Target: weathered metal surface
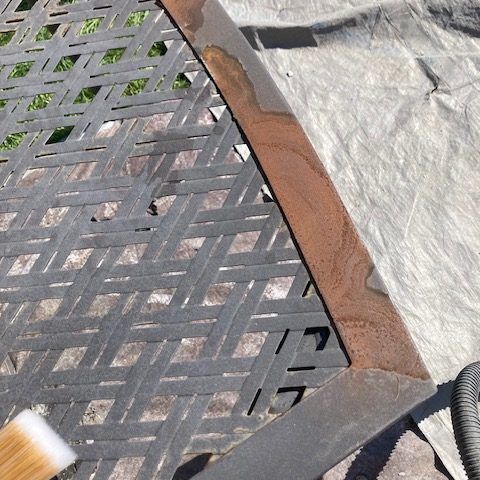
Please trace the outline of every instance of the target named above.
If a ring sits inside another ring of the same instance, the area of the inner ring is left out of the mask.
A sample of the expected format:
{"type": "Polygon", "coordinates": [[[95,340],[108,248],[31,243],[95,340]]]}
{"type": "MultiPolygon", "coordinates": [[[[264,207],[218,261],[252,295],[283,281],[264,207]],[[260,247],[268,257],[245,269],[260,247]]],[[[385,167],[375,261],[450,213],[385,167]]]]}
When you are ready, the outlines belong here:
{"type": "Polygon", "coordinates": [[[195,478],[199,480],[243,480],[249,478],[260,480],[269,480],[273,478],[316,480],[334,465],[373,437],[389,427],[394,420],[408,413],[417,403],[418,399],[431,394],[431,382],[416,380],[389,372],[350,368],[303,401],[290,411],[279,421],[273,422],[195,478]],[[393,405],[395,409],[394,416],[392,410],[393,405]]]}
{"type": "Polygon", "coordinates": [[[0,422],[7,420],[27,406],[43,414],[74,447],[80,457],[74,479],[158,478],[164,480],[187,478],[237,446],[347,368],[350,364],[277,206],[235,122],[201,62],[161,8],[152,1],[74,1],[3,1],[0,23],[0,119],[0,255],[0,422]]]}
{"type": "Polygon", "coordinates": [[[377,282],[375,267],[321,162],[294,115],[243,37],[238,32],[216,0],[163,0],[163,4],[201,57],[244,132],[270,184],[341,335],[354,367],[364,369],[372,368],[395,372],[414,378],[426,380],[429,376],[407,331],[381,283],[377,282]]]}

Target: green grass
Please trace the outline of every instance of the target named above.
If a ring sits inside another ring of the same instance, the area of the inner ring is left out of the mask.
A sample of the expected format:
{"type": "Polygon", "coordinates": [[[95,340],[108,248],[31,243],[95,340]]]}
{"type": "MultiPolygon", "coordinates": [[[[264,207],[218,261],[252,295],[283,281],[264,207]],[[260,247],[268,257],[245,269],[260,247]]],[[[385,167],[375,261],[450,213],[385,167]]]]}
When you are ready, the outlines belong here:
{"type": "Polygon", "coordinates": [[[125,22],[125,27],[133,27],[142,25],[149,13],[148,9],[147,11],[143,11],[135,12],[131,13],[127,19],[126,24],[125,22]]]}
{"type": "Polygon", "coordinates": [[[46,108],[53,97],[53,93],[47,93],[45,94],[39,94],[35,96],[33,100],[27,108],[28,111],[33,111],[42,109],[46,108]]]}
{"type": "Polygon", "coordinates": [[[139,79],[131,81],[129,83],[125,89],[122,95],[123,96],[131,96],[139,94],[143,91],[148,81],[148,78],[141,78],[143,79],[139,79]]]}
{"type": "Polygon", "coordinates": [[[21,133],[16,133],[7,135],[7,136],[0,146],[0,151],[5,151],[12,150],[16,148],[20,145],[27,134],[26,132],[19,132],[21,133]]]}
{"type": "Polygon", "coordinates": [[[74,4],[76,0],[60,0],[59,5],[74,4]]]}
{"type": "Polygon", "coordinates": [[[126,48],[116,48],[114,49],[109,49],[106,53],[105,55],[100,62],[100,65],[104,65],[113,64],[118,62],[122,56],[126,48]]]}
{"type": "Polygon", "coordinates": [[[82,89],[79,94],[74,101],[74,104],[87,103],[88,103],[92,102],[97,93],[99,89],[98,87],[88,87],[82,89]]]}
{"type": "Polygon", "coordinates": [[[167,48],[164,42],[155,42],[149,51],[147,55],[149,57],[151,57],[162,56],[166,54],[168,49],[167,48]]]}
{"type": "Polygon", "coordinates": [[[74,65],[78,59],[78,56],[64,56],[66,57],[62,57],[58,64],[56,66],[53,71],[56,72],[60,72],[67,71],[73,68],[74,65]]]}
{"type": "Polygon", "coordinates": [[[59,27],[61,25],[57,24],[52,24],[54,25],[46,25],[41,28],[36,36],[35,40],[38,41],[43,41],[50,40],[59,27]]]}
{"type": "Polygon", "coordinates": [[[79,35],[87,35],[95,33],[98,28],[100,25],[103,19],[103,17],[99,17],[95,18],[86,20],[82,26],[82,27],[79,32],[79,35]]]}
{"type": "Polygon", "coordinates": [[[188,79],[184,73],[179,73],[173,83],[172,88],[173,90],[180,89],[186,89],[190,87],[191,83],[188,79]]]}
{"type": "Polygon", "coordinates": [[[33,61],[28,61],[26,62],[22,62],[15,65],[13,69],[8,78],[20,78],[26,76],[34,63],[33,61]]]}
{"type": "Polygon", "coordinates": [[[15,33],[15,31],[9,31],[7,32],[0,32],[0,46],[4,46],[8,44],[11,40],[13,37],[15,33]]]}

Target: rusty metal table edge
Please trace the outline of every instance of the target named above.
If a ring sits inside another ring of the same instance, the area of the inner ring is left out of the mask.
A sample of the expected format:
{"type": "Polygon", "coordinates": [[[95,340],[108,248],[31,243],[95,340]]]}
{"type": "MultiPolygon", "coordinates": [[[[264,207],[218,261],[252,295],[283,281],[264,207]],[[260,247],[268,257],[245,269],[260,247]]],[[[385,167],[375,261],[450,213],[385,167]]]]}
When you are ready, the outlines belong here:
{"type": "Polygon", "coordinates": [[[280,206],[294,238],[338,330],[351,360],[351,367],[270,425],[266,427],[195,478],[212,480],[216,479],[277,478],[315,479],[343,458],[435,393],[436,389],[402,320],[392,303],[375,267],[320,159],[280,91],[251,47],[217,0],[164,0],[158,3],[164,7],[198,55],[216,84],[242,130],[280,206]]]}

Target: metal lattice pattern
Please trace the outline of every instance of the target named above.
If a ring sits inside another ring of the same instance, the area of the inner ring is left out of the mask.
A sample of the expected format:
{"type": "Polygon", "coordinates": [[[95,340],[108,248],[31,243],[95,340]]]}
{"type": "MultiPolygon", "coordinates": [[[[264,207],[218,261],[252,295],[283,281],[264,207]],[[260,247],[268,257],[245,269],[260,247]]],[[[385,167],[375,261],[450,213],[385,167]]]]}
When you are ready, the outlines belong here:
{"type": "Polygon", "coordinates": [[[2,0],[0,30],[1,136],[0,245],[1,354],[0,411],[2,422],[28,406],[42,413],[75,447],[80,457],[75,479],[187,478],[258,430],[349,365],[273,199],[232,117],[200,63],[161,8],[150,1],[2,0]]]}

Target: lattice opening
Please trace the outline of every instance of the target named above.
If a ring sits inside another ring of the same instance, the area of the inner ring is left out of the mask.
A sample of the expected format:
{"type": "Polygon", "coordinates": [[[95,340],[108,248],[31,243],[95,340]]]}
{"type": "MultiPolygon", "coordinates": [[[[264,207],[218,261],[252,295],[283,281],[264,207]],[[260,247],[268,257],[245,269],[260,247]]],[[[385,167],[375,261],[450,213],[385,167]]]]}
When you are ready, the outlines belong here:
{"type": "Polygon", "coordinates": [[[93,34],[97,31],[101,24],[104,18],[105,17],[96,17],[84,21],[84,22],[78,34],[81,35],[88,35],[93,34]]]}
{"type": "Polygon", "coordinates": [[[135,177],[140,175],[143,171],[144,167],[149,159],[149,156],[140,156],[138,157],[131,157],[126,160],[122,168],[121,174],[124,176],[128,176],[135,177]]]}
{"type": "Polygon", "coordinates": [[[62,266],[62,270],[66,270],[81,269],[86,263],[88,259],[93,251],[93,248],[84,249],[72,250],[66,259],[64,265],[62,266]]]}
{"type": "Polygon", "coordinates": [[[111,220],[114,218],[121,204],[120,202],[107,202],[100,205],[91,219],[92,222],[99,222],[111,220]]]}
{"type": "Polygon", "coordinates": [[[199,114],[199,116],[196,123],[199,125],[212,125],[216,123],[217,123],[217,121],[214,116],[211,112],[209,108],[204,108],[199,114]]]}
{"type": "Polygon", "coordinates": [[[147,78],[141,78],[139,79],[133,80],[129,82],[124,91],[121,96],[133,96],[138,95],[142,93],[149,79],[147,78]]]}
{"type": "Polygon", "coordinates": [[[58,360],[53,370],[56,371],[63,371],[72,370],[78,367],[85,354],[87,350],[87,347],[71,347],[64,350],[58,360]]]}
{"type": "Polygon", "coordinates": [[[69,210],[69,207],[57,207],[53,208],[49,208],[46,212],[40,223],[40,227],[54,227],[59,225],[62,221],[69,210]]]}
{"type": "Polygon", "coordinates": [[[148,245],[149,244],[143,243],[145,244],[139,244],[127,245],[118,259],[116,263],[122,265],[130,265],[139,263],[148,245]]]}
{"type": "Polygon", "coordinates": [[[81,90],[75,99],[73,103],[76,104],[87,103],[91,103],[94,99],[100,89],[100,87],[86,87],[81,89],[81,90]]]}
{"type": "Polygon", "coordinates": [[[235,391],[226,391],[224,392],[216,392],[213,396],[205,412],[204,417],[209,418],[225,417],[230,415],[239,397],[239,392],[235,391]]]}
{"type": "Polygon", "coordinates": [[[186,239],[181,241],[173,255],[174,260],[189,260],[193,259],[205,241],[205,237],[200,237],[198,238],[194,238],[186,239]]]}
{"type": "Polygon", "coordinates": [[[24,62],[16,63],[8,77],[8,79],[25,77],[29,72],[34,63],[34,61],[28,61],[24,62]]]}
{"type": "Polygon", "coordinates": [[[167,419],[176,398],[175,396],[153,396],[148,405],[144,411],[141,417],[140,421],[145,422],[163,421],[167,419]]]}
{"type": "Polygon", "coordinates": [[[41,27],[35,38],[35,41],[43,41],[50,40],[59,28],[60,24],[52,24],[50,25],[46,25],[41,27]]]}
{"type": "Polygon", "coordinates": [[[89,179],[95,168],[95,162],[83,162],[75,165],[72,170],[68,177],[68,181],[73,181],[84,180],[89,179]]]}
{"type": "Polygon", "coordinates": [[[194,337],[190,338],[183,338],[171,360],[171,362],[189,362],[193,361],[198,358],[206,342],[207,338],[205,337],[194,337]]]}
{"type": "Polygon", "coordinates": [[[177,169],[179,170],[191,168],[194,166],[197,159],[201,151],[197,150],[189,150],[187,151],[182,151],[177,154],[174,164],[172,165],[172,169],[177,169]]]}
{"type": "Polygon", "coordinates": [[[286,298],[294,281],[295,277],[276,277],[269,280],[266,287],[264,291],[263,298],[265,300],[275,300],[282,299],[286,298]]]}
{"type": "Polygon", "coordinates": [[[8,230],[9,227],[12,222],[17,215],[17,213],[12,212],[9,212],[5,213],[0,213],[0,231],[4,231],[8,230]]]}
{"type": "Polygon", "coordinates": [[[231,245],[228,252],[230,254],[251,252],[254,248],[259,237],[261,232],[259,230],[254,232],[243,232],[236,235],[234,240],[231,245]]]}
{"type": "Polygon", "coordinates": [[[143,462],[143,458],[133,457],[123,458],[117,461],[116,465],[108,480],[136,480],[143,462]]]}
{"type": "Polygon", "coordinates": [[[25,138],[27,134],[27,132],[18,132],[20,133],[15,133],[7,135],[4,140],[0,145],[0,151],[6,151],[13,150],[17,148],[18,148],[25,138]]]}
{"type": "Polygon", "coordinates": [[[45,93],[43,94],[39,94],[34,97],[32,101],[27,108],[28,111],[32,111],[39,110],[46,108],[51,101],[53,99],[54,95],[53,93],[45,93]]]}
{"type": "Polygon", "coordinates": [[[209,287],[204,299],[203,305],[210,306],[226,304],[225,303],[233,289],[235,284],[231,282],[227,282],[225,283],[215,284],[209,287]]]}
{"type": "Polygon", "coordinates": [[[15,372],[20,372],[26,363],[31,353],[30,351],[16,351],[8,353],[8,356],[14,368],[15,372]]]}
{"type": "Polygon", "coordinates": [[[62,57],[54,69],[53,72],[62,72],[71,70],[80,57],[78,56],[80,55],[69,55],[71,56],[66,56],[62,57]]]}
{"type": "Polygon", "coordinates": [[[31,410],[41,416],[45,418],[48,418],[51,414],[53,407],[51,404],[39,403],[35,404],[31,404],[30,407],[31,410]]]}
{"type": "Polygon", "coordinates": [[[311,352],[324,350],[329,338],[331,334],[329,327],[314,327],[306,329],[302,340],[299,345],[298,350],[303,351],[311,352]]]}
{"type": "Polygon", "coordinates": [[[40,255],[38,254],[25,254],[23,255],[19,255],[12,266],[7,274],[8,276],[19,275],[23,275],[28,274],[33,266],[40,255]]]}
{"type": "Polygon", "coordinates": [[[0,47],[8,45],[12,39],[15,34],[15,31],[7,31],[5,32],[0,32],[0,47]]]}
{"type": "Polygon", "coordinates": [[[155,42],[150,49],[147,54],[148,57],[152,57],[163,56],[167,53],[168,49],[168,48],[165,43],[166,42],[160,41],[159,42],[155,42]]]}
{"type": "Polygon", "coordinates": [[[34,323],[42,321],[48,320],[54,317],[62,301],[63,300],[54,298],[50,299],[44,299],[40,301],[31,315],[29,319],[29,323],[34,323]]]}
{"type": "Polygon", "coordinates": [[[179,73],[175,79],[172,85],[172,89],[174,90],[181,89],[186,89],[190,87],[191,86],[191,82],[184,73],[179,73]]]}
{"type": "Polygon", "coordinates": [[[103,295],[97,295],[94,299],[87,313],[89,315],[95,317],[101,317],[107,315],[114,307],[117,303],[120,294],[105,294],[103,295]]]}
{"type": "Polygon", "coordinates": [[[115,48],[107,50],[106,54],[104,56],[100,62],[100,65],[105,65],[114,64],[118,62],[121,58],[126,49],[126,48],[122,47],[124,48],[115,48]]]}
{"type": "Polygon", "coordinates": [[[33,186],[41,181],[46,172],[46,168],[35,168],[31,169],[28,169],[24,174],[17,184],[18,187],[29,187],[33,186]]]}
{"type": "Polygon", "coordinates": [[[139,11],[130,13],[128,17],[124,26],[128,28],[131,27],[141,26],[144,22],[149,14],[149,13],[148,9],[144,11],[139,11]]]}
{"type": "Polygon", "coordinates": [[[62,143],[66,141],[74,127],[75,126],[63,126],[65,127],[60,127],[56,128],[48,139],[46,143],[47,144],[49,144],[62,143]]]}
{"type": "Polygon", "coordinates": [[[27,11],[31,9],[35,4],[38,0],[22,0],[19,5],[16,9],[15,11],[19,12],[23,11],[27,11]]]}
{"type": "Polygon", "coordinates": [[[285,387],[279,388],[272,402],[272,404],[269,410],[269,414],[280,414],[286,412],[294,406],[301,401],[304,395],[306,388],[304,385],[299,387],[285,387]]]}
{"type": "Polygon", "coordinates": [[[98,400],[92,400],[87,407],[82,417],[81,423],[84,425],[98,425],[103,424],[110,410],[114,403],[114,400],[110,399],[102,399],[98,400]]]}
{"type": "Polygon", "coordinates": [[[175,288],[166,288],[164,289],[157,289],[153,291],[148,299],[146,304],[142,307],[142,313],[146,313],[158,311],[163,309],[168,306],[175,292],[175,288]]]}
{"type": "Polygon", "coordinates": [[[232,356],[232,357],[236,358],[249,357],[255,357],[259,355],[261,351],[266,339],[268,335],[268,332],[254,332],[250,333],[246,333],[242,335],[238,344],[232,356]]]}
{"type": "Polygon", "coordinates": [[[112,366],[117,366],[122,367],[131,366],[135,365],[137,361],[145,347],[146,343],[144,342],[133,342],[131,343],[126,343],[121,347],[112,363],[112,366]]]}
{"type": "Polygon", "coordinates": [[[153,200],[147,210],[147,214],[155,216],[160,215],[166,215],[176,199],[175,194],[170,196],[166,196],[159,198],[153,200]]]}
{"type": "Polygon", "coordinates": [[[200,209],[203,210],[219,209],[222,208],[230,192],[229,190],[217,190],[213,191],[209,191],[200,209]]]}

